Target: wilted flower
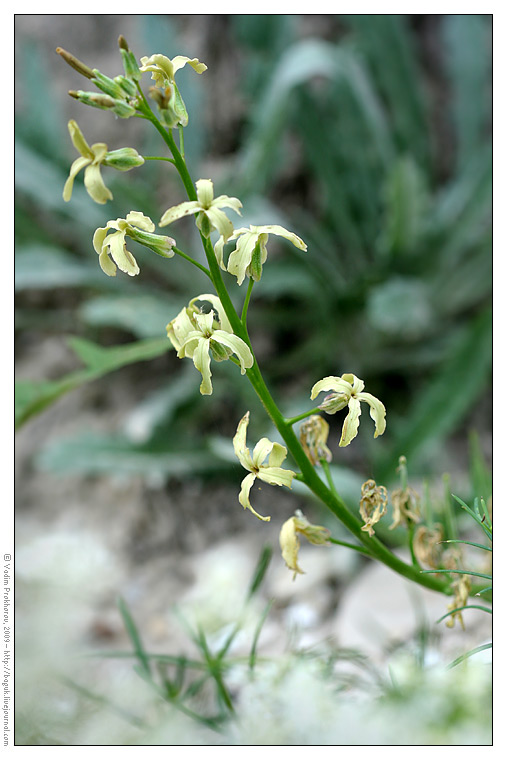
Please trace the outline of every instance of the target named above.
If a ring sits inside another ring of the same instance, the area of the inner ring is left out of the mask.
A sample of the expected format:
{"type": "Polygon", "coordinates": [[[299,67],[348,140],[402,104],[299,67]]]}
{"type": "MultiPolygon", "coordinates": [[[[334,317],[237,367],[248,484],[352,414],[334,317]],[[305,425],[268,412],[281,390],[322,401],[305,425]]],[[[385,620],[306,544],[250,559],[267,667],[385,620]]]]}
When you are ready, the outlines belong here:
{"type": "Polygon", "coordinates": [[[197,201],[185,201],[167,210],[163,215],[160,222],[160,226],[166,226],[183,217],[192,214],[198,214],[196,222],[203,235],[208,236],[211,229],[217,229],[223,238],[227,240],[233,234],[233,225],[221,208],[227,207],[234,209],[239,215],[242,203],[236,198],[224,195],[214,198],[213,182],[209,179],[201,179],[196,182],[197,196],[197,201]]]}
{"type": "Polygon", "coordinates": [[[407,524],[410,521],[417,524],[420,520],[419,496],[411,487],[407,486],[407,488],[394,490],[391,495],[391,500],[393,507],[393,522],[390,527],[391,530],[403,524],[407,524]]]}
{"type": "Polygon", "coordinates": [[[175,243],[174,238],[153,234],[155,226],[150,218],[137,211],[131,211],[125,219],[121,218],[108,221],[106,226],[96,230],[93,239],[94,250],[99,254],[99,263],[103,271],[109,276],[116,276],[116,266],[131,276],[137,275],[140,270],[134,257],[126,248],[125,237],[128,236],[162,256],[168,258],[174,255],[173,247],[175,243]],[[107,235],[109,229],[116,231],[107,235]]]}
{"type": "Polygon", "coordinates": [[[71,197],[75,178],[81,169],[85,168],[84,183],[88,193],[96,203],[104,204],[113,197],[111,191],[106,187],[102,179],[100,169],[101,164],[123,171],[127,171],[144,163],[144,158],[138,154],[134,148],[124,148],[109,152],[105,143],[95,143],[90,147],[86,141],[76,121],[70,120],[68,124],[69,133],[74,146],[82,156],[76,159],[71,166],[70,173],[63,190],[63,199],[68,202],[71,197]]]}
{"type": "Polygon", "coordinates": [[[228,238],[221,236],[214,248],[217,259],[221,268],[236,276],[238,285],[242,284],[245,276],[251,277],[254,281],[258,281],[262,274],[262,267],[267,257],[267,244],[270,234],[280,236],[290,241],[293,245],[301,250],[306,251],[307,247],[303,240],[293,233],[288,231],[280,225],[269,225],[257,226],[252,225],[248,228],[235,229],[233,234],[229,236],[230,240],[237,240],[236,248],[230,254],[226,268],[223,262],[223,247],[228,238]]]}
{"type": "Polygon", "coordinates": [[[166,101],[163,108],[164,119],[169,127],[173,127],[177,125],[186,126],[188,122],[188,114],[183,100],[175,82],[175,74],[188,63],[199,75],[208,68],[196,58],[191,59],[184,56],[175,56],[172,60],[161,54],[155,54],[148,57],[141,57],[140,72],[152,72],[152,78],[155,82],[156,86],[162,89],[162,94],[166,101]]]}
{"type": "Polygon", "coordinates": [[[191,300],[188,307],[181,310],[177,317],[167,325],[167,334],[177,352],[179,358],[192,358],[194,365],[202,375],[202,382],[200,388],[201,394],[208,395],[212,394],[211,372],[210,368],[211,358],[210,353],[216,361],[228,360],[234,353],[238,358],[242,375],[253,365],[253,357],[249,348],[243,340],[234,334],[219,298],[211,294],[203,294],[191,300]],[[218,320],[212,311],[203,314],[196,305],[196,301],[208,301],[217,312],[218,320]]]}
{"type": "Polygon", "coordinates": [[[340,448],[346,446],[357,436],[361,411],[360,401],[365,401],[370,407],[370,415],[375,423],[375,437],[384,433],[386,425],[385,418],[386,411],[384,405],[376,398],[369,393],[363,392],[364,382],[352,374],[344,374],[340,377],[332,376],[326,377],[316,383],[311,390],[311,400],[315,399],[320,392],[330,390],[332,391],[318,408],[329,414],[333,414],[347,406],[350,408],[343,425],[341,439],[339,444],[340,448]]]}
{"type": "Polygon", "coordinates": [[[371,538],[374,534],[373,525],[375,525],[387,511],[387,505],[388,497],[386,488],[383,486],[377,486],[375,481],[371,479],[362,484],[361,490],[361,498],[359,511],[364,523],[361,529],[369,534],[371,538]]]}
{"type": "Polygon", "coordinates": [[[316,545],[329,545],[329,530],[322,526],[314,525],[309,522],[304,516],[300,510],[297,510],[294,516],[288,519],[283,525],[280,532],[279,540],[282,556],[288,568],[294,572],[293,581],[297,574],[302,574],[304,571],[298,566],[298,555],[300,547],[299,535],[304,535],[311,544],[316,545]]]}
{"type": "Polygon", "coordinates": [[[320,465],[320,460],[324,459],[329,463],[332,458],[332,454],[326,444],[329,432],[329,426],[322,416],[316,415],[312,415],[306,421],[301,424],[299,435],[301,444],[312,465],[320,465]]]}
{"type": "Polygon", "coordinates": [[[452,583],[452,587],[454,591],[454,601],[447,607],[448,611],[452,613],[446,622],[446,626],[450,628],[454,627],[455,622],[455,618],[457,618],[463,630],[465,627],[460,607],[466,607],[471,586],[470,575],[460,574],[457,580],[452,583]]]}
{"type": "Polygon", "coordinates": [[[237,431],[233,439],[234,450],[241,464],[249,473],[242,481],[239,501],[245,509],[247,508],[261,520],[268,521],[272,518],[259,515],[250,504],[249,494],[254,482],[257,478],[271,485],[285,486],[291,488],[292,481],[296,473],[280,467],[287,454],[286,447],[276,442],[272,442],[263,437],[255,446],[251,455],[246,443],[246,434],[249,421],[249,412],[247,412],[238,424],[237,431]],[[268,458],[267,464],[263,464],[266,458],[268,458]]]}
{"type": "Polygon", "coordinates": [[[413,547],[416,558],[420,565],[425,565],[431,568],[436,569],[441,566],[442,544],[443,536],[443,527],[439,524],[435,524],[432,528],[422,525],[418,526],[414,534],[413,547]]]}

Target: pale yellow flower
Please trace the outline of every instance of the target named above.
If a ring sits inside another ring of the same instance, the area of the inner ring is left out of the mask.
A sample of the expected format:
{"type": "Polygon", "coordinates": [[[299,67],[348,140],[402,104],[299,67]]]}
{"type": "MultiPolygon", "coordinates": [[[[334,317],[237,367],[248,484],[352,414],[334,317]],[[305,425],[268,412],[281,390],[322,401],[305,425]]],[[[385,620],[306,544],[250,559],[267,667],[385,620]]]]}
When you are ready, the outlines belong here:
{"type": "Polygon", "coordinates": [[[175,243],[173,238],[154,234],[155,225],[150,218],[137,211],[131,211],[125,219],[121,218],[108,221],[106,226],[96,230],[93,239],[94,250],[99,254],[99,263],[103,271],[109,276],[116,276],[116,265],[122,271],[131,276],[139,275],[140,269],[133,255],[127,250],[125,240],[126,236],[130,237],[156,253],[166,258],[171,258],[174,254],[173,247],[175,243]],[[109,229],[115,230],[108,235],[109,229]]]}
{"type": "Polygon", "coordinates": [[[69,120],[68,125],[69,133],[74,146],[81,156],[72,163],[69,176],[64,186],[63,199],[67,202],[71,199],[75,177],[84,168],[84,184],[89,195],[97,203],[104,204],[113,197],[111,191],[105,186],[101,174],[101,165],[108,166],[121,171],[127,171],[144,163],[144,158],[138,154],[134,148],[124,148],[109,152],[106,143],[96,143],[91,146],[87,143],[78,125],[74,120],[69,120]]]}
{"type": "Polygon", "coordinates": [[[90,148],[76,122],[72,120],[67,123],[73,145],[81,155],[72,163],[68,179],[65,183],[63,193],[63,199],[67,202],[71,199],[74,181],[78,173],[84,168],[85,170],[84,181],[87,192],[95,202],[103,204],[114,197],[111,192],[105,185],[101,177],[100,167],[104,160],[107,153],[107,145],[103,143],[95,143],[90,148]]]}
{"type": "Polygon", "coordinates": [[[167,326],[167,335],[177,352],[178,358],[192,358],[194,365],[202,375],[200,390],[201,395],[210,395],[213,389],[211,379],[211,356],[218,361],[227,360],[234,354],[238,357],[242,375],[253,365],[253,356],[247,344],[234,333],[219,298],[211,294],[203,294],[191,300],[188,306],[181,310],[179,314],[167,326]],[[196,301],[206,301],[210,303],[217,314],[217,319],[212,311],[203,314],[196,305],[196,301]]]}
{"type": "Polygon", "coordinates": [[[236,276],[238,285],[242,284],[245,276],[251,277],[254,281],[258,281],[262,274],[262,267],[267,257],[267,244],[270,234],[280,236],[290,241],[293,245],[301,250],[306,251],[307,247],[303,240],[293,233],[288,231],[280,225],[270,225],[256,226],[251,224],[249,228],[240,228],[229,236],[229,240],[237,240],[236,246],[229,256],[226,269],[223,260],[223,251],[224,245],[227,240],[226,236],[221,236],[214,247],[216,257],[221,268],[236,276]]]}
{"type": "Polygon", "coordinates": [[[246,435],[249,422],[249,412],[247,412],[238,424],[237,431],[233,439],[234,450],[241,464],[249,473],[242,482],[239,497],[239,501],[245,509],[247,508],[261,520],[268,521],[272,518],[259,515],[252,507],[249,498],[249,494],[254,482],[257,478],[271,485],[285,486],[291,488],[292,481],[296,473],[280,467],[287,455],[286,447],[276,442],[272,442],[267,438],[262,438],[255,446],[251,455],[246,443],[246,435]],[[267,464],[263,463],[268,458],[267,464]]]}
{"type": "Polygon", "coordinates": [[[300,547],[299,535],[303,535],[312,545],[329,545],[329,530],[322,526],[311,524],[301,512],[297,510],[294,516],[288,519],[282,526],[279,537],[279,541],[282,555],[288,569],[294,571],[293,581],[297,574],[302,574],[305,572],[298,566],[298,555],[300,547]]]}
{"type": "Polygon", "coordinates": [[[385,419],[386,411],[382,402],[369,393],[363,392],[364,382],[352,374],[348,373],[340,377],[332,376],[325,377],[314,385],[311,391],[311,399],[314,400],[321,391],[332,391],[319,406],[321,410],[329,414],[333,414],[347,406],[349,411],[343,425],[341,438],[339,444],[340,448],[346,446],[357,436],[359,424],[359,418],[361,414],[361,402],[366,402],[370,407],[370,415],[375,423],[375,437],[384,433],[386,425],[385,419]]]}
{"type": "Polygon", "coordinates": [[[228,239],[233,234],[233,224],[221,209],[225,207],[231,208],[240,215],[241,202],[236,198],[224,195],[214,198],[213,182],[209,179],[201,179],[196,182],[197,201],[186,201],[166,210],[161,219],[160,226],[166,226],[179,219],[188,215],[197,214],[197,224],[203,235],[208,236],[211,229],[217,229],[224,239],[228,239]]]}
{"type": "Polygon", "coordinates": [[[184,103],[175,81],[176,72],[188,64],[199,74],[203,73],[208,67],[196,58],[191,59],[185,56],[176,56],[171,59],[161,54],[155,54],[148,57],[141,57],[140,72],[152,72],[152,78],[157,86],[163,90],[163,97],[165,101],[162,110],[166,124],[171,127],[178,125],[184,126],[188,125],[188,114],[184,103]]]}

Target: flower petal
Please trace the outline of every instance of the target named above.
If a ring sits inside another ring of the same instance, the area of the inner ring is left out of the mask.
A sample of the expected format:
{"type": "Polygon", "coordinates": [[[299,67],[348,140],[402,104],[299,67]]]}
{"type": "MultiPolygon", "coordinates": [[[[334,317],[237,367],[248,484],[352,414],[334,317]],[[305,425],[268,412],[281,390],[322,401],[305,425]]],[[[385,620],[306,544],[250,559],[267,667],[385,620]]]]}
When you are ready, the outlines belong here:
{"type": "Polygon", "coordinates": [[[77,151],[84,157],[93,160],[94,156],[92,150],[86,141],[76,121],[71,119],[68,123],[68,130],[73,144],[77,151]]]}
{"type": "Polygon", "coordinates": [[[250,491],[255,480],[257,476],[253,473],[249,473],[243,480],[241,484],[241,490],[239,496],[239,501],[242,506],[246,509],[248,508],[256,517],[263,521],[270,521],[271,518],[262,516],[255,511],[251,505],[249,498],[250,491]]]}
{"type": "Polygon", "coordinates": [[[375,432],[374,436],[375,438],[383,434],[386,428],[386,422],[385,418],[386,414],[386,409],[382,402],[371,394],[366,392],[362,392],[357,394],[356,398],[369,404],[370,408],[370,415],[375,423],[375,432]]]}
{"type": "Polygon", "coordinates": [[[359,400],[353,397],[349,401],[349,412],[343,424],[341,439],[339,443],[339,447],[344,447],[350,444],[350,443],[357,435],[359,424],[359,418],[361,414],[361,406],[359,400]]]}
{"type": "Polygon", "coordinates": [[[199,74],[203,73],[208,67],[203,63],[202,63],[196,58],[191,59],[187,57],[183,56],[175,56],[171,61],[174,73],[175,73],[186,65],[187,63],[199,74]]]}
{"type": "Polygon", "coordinates": [[[200,387],[200,393],[203,395],[212,395],[211,371],[210,368],[211,361],[209,353],[209,339],[201,338],[198,342],[192,357],[194,365],[202,374],[202,381],[200,387]]]}
{"type": "Polygon", "coordinates": [[[120,270],[131,276],[139,274],[140,270],[134,257],[127,249],[125,243],[125,232],[119,231],[106,236],[103,244],[109,246],[112,258],[120,270]]]}
{"type": "Polygon", "coordinates": [[[232,197],[225,195],[221,195],[213,200],[213,206],[216,206],[218,208],[231,208],[241,215],[240,209],[244,206],[238,198],[232,197]]]}
{"type": "Polygon", "coordinates": [[[105,247],[99,255],[99,264],[103,272],[108,276],[116,276],[117,267],[111,259],[108,254],[108,249],[105,247]]]}
{"type": "Polygon", "coordinates": [[[257,234],[248,231],[239,236],[235,249],[229,256],[227,267],[228,272],[237,277],[237,284],[241,285],[246,275],[246,271],[251,262],[252,256],[257,240],[257,234]]]}
{"type": "Polygon", "coordinates": [[[231,349],[239,359],[240,363],[241,374],[245,374],[246,369],[253,367],[253,356],[248,346],[242,339],[235,335],[226,332],[222,330],[215,330],[212,335],[212,340],[217,342],[231,349]]]}
{"type": "Polygon", "coordinates": [[[355,375],[350,373],[345,373],[347,374],[343,374],[341,379],[351,384],[352,388],[352,393],[357,394],[364,390],[364,382],[355,375]]]}
{"type": "Polygon", "coordinates": [[[186,201],[168,209],[163,215],[159,223],[160,227],[166,226],[179,219],[189,215],[197,213],[202,210],[200,204],[196,201],[186,201]]]}
{"type": "Polygon", "coordinates": [[[301,250],[305,251],[307,250],[307,246],[302,239],[295,234],[287,230],[283,227],[279,225],[264,225],[262,226],[257,226],[253,228],[257,233],[273,234],[280,236],[290,241],[293,245],[301,250]]]}
{"type": "Polygon", "coordinates": [[[155,225],[152,220],[141,212],[137,211],[130,211],[125,218],[125,220],[128,224],[148,232],[153,232],[155,229],[155,225]]]}
{"type": "Polygon", "coordinates": [[[81,169],[87,166],[91,163],[91,159],[84,157],[80,157],[75,160],[72,164],[70,170],[69,176],[65,183],[63,191],[63,200],[67,202],[71,199],[74,181],[75,178],[81,169]]]}
{"type": "Polygon", "coordinates": [[[273,448],[274,443],[270,441],[267,437],[262,437],[255,446],[252,453],[252,461],[255,469],[259,469],[262,465],[264,461],[268,456],[273,448]]]}
{"type": "Polygon", "coordinates": [[[327,376],[315,384],[312,388],[310,397],[313,401],[320,392],[330,390],[339,393],[344,393],[350,397],[352,390],[351,384],[343,380],[342,378],[334,376],[327,376]]]}
{"type": "Polygon", "coordinates": [[[198,301],[206,301],[210,303],[218,314],[218,319],[221,329],[226,331],[232,333],[233,331],[220,298],[214,294],[202,294],[190,300],[189,307],[191,307],[198,301]]]}
{"type": "Polygon", "coordinates": [[[283,559],[287,567],[294,572],[294,579],[298,573],[304,574],[298,564],[298,554],[300,546],[300,542],[296,530],[295,518],[293,516],[283,524],[279,536],[279,542],[283,559]]]}
{"type": "Polygon", "coordinates": [[[211,224],[227,242],[233,233],[234,229],[233,223],[232,223],[224,212],[212,205],[213,206],[203,211],[211,224]]]}
{"type": "Polygon", "coordinates": [[[269,456],[268,463],[268,467],[280,467],[282,463],[285,459],[287,455],[287,451],[286,447],[276,442],[273,444],[273,448],[269,456]]]}
{"type": "Polygon", "coordinates": [[[194,326],[188,315],[186,308],[183,308],[179,313],[166,327],[167,335],[176,351],[179,351],[188,336],[190,332],[194,331],[194,326]]]}
{"type": "Polygon", "coordinates": [[[227,271],[226,267],[223,260],[223,250],[225,242],[223,236],[220,236],[218,240],[214,246],[214,250],[217,261],[220,267],[223,271],[227,271]]]}
{"type": "Polygon", "coordinates": [[[201,208],[205,210],[209,209],[213,202],[214,194],[214,189],[213,182],[209,179],[200,179],[195,182],[197,193],[197,199],[201,208]]]}
{"type": "Polygon", "coordinates": [[[105,185],[101,176],[100,165],[90,164],[85,170],[84,179],[84,183],[88,193],[94,201],[100,204],[104,204],[109,200],[113,200],[113,195],[109,189],[105,185]]]}
{"type": "Polygon", "coordinates": [[[247,412],[239,422],[236,433],[233,439],[233,445],[235,453],[243,467],[248,470],[252,470],[253,464],[249,449],[246,444],[246,435],[249,422],[249,412],[247,412]]]}
{"type": "Polygon", "coordinates": [[[105,238],[106,238],[109,228],[109,223],[108,226],[97,228],[94,234],[93,239],[93,246],[95,251],[100,255],[102,252],[105,238]]]}
{"type": "Polygon", "coordinates": [[[285,486],[291,488],[293,478],[295,477],[296,472],[279,467],[270,467],[268,466],[259,468],[258,477],[263,481],[273,485],[285,486]]]}

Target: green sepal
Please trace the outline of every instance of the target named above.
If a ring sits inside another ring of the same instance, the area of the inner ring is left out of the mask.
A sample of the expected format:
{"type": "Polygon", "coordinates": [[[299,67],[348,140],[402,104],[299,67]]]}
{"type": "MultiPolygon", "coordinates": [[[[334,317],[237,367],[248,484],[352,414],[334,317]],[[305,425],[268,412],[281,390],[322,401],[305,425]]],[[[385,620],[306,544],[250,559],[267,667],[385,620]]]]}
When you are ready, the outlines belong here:
{"type": "Polygon", "coordinates": [[[93,70],[94,75],[94,79],[91,80],[96,86],[108,95],[115,99],[122,98],[124,94],[119,84],[114,80],[104,75],[96,69],[93,70]]]}

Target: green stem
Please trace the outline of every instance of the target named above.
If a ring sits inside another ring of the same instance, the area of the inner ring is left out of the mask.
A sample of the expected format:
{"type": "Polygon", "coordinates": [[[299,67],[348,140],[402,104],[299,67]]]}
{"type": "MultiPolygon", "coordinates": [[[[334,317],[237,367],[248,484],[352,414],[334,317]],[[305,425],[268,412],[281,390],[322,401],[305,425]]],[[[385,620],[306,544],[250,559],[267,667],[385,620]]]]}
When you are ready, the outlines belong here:
{"type": "Polygon", "coordinates": [[[170,163],[174,165],[175,163],[173,159],[168,157],[150,156],[143,156],[144,160],[154,160],[165,161],[170,163]]]}
{"type": "Polygon", "coordinates": [[[180,123],[178,126],[180,143],[180,153],[183,159],[185,158],[184,145],[184,134],[183,127],[180,123]]]}
{"type": "Polygon", "coordinates": [[[412,563],[413,567],[420,568],[420,566],[416,557],[413,545],[414,535],[414,525],[413,521],[409,518],[407,522],[408,532],[408,541],[412,563]]]}
{"type": "Polygon", "coordinates": [[[204,272],[207,276],[211,278],[210,271],[206,267],[202,265],[190,256],[186,254],[174,246],[173,248],[174,253],[185,259],[204,272]]]}
{"type": "Polygon", "coordinates": [[[321,409],[317,407],[294,417],[285,419],[286,424],[292,426],[299,421],[308,417],[312,415],[321,413],[321,409]]]}
{"type": "Polygon", "coordinates": [[[372,556],[370,552],[364,547],[353,544],[343,541],[329,537],[329,541],[334,544],[342,546],[357,551],[366,555],[370,557],[372,556]]]}
{"type": "Polygon", "coordinates": [[[326,459],[321,459],[320,461],[328,483],[329,488],[335,497],[339,496],[338,495],[330,470],[329,464],[326,459]]]}

